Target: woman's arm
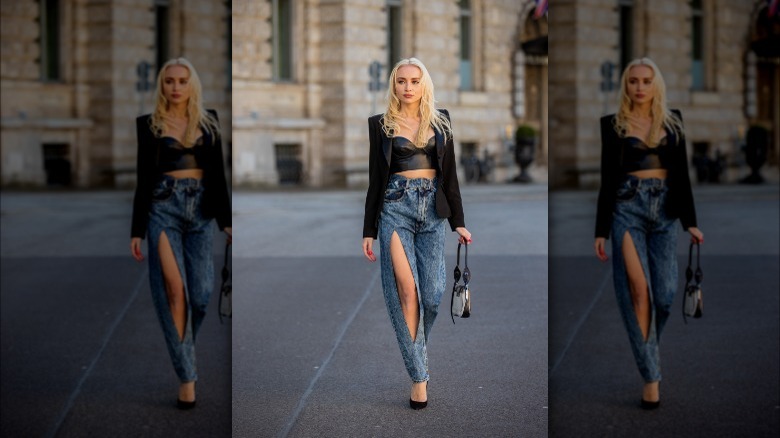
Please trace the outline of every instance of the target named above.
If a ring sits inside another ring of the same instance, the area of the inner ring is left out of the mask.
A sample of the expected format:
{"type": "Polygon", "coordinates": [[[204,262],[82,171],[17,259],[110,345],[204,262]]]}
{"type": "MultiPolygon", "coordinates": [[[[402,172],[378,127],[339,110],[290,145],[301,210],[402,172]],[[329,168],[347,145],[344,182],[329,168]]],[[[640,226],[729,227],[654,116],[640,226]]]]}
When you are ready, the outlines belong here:
{"type": "MultiPolygon", "coordinates": [[[[450,208],[451,215],[448,219],[451,229],[456,232],[458,228],[465,228],[465,220],[455,162],[454,143],[452,132],[450,132],[446,144],[446,148],[442,163],[442,187],[447,201],[450,208]]],[[[451,122],[448,111],[444,109],[439,109],[443,114],[451,122]]]]}
{"type": "Polygon", "coordinates": [[[616,151],[617,153],[617,135],[612,124],[612,120],[613,116],[606,116],[601,118],[601,140],[602,144],[601,153],[601,165],[600,169],[601,183],[598,197],[595,233],[595,237],[608,239],[610,235],[612,214],[614,209],[617,173],[616,151]]]}
{"type": "Polygon", "coordinates": [[[133,204],[133,210],[131,230],[131,237],[143,239],[147,232],[149,207],[151,202],[152,180],[155,165],[155,161],[153,137],[148,121],[150,116],[147,115],[136,118],[137,138],[137,146],[136,187],[133,204]]]}
{"type": "MultiPolygon", "coordinates": [[[[685,135],[682,134],[677,145],[673,146],[676,148],[675,161],[674,165],[676,187],[673,189],[677,191],[676,197],[678,212],[682,226],[686,230],[697,225],[696,215],[688,167],[687,149],[685,135]]],[[[682,118],[680,110],[673,110],[681,122],[682,124],[682,118]]]]}
{"type": "Polygon", "coordinates": [[[379,116],[373,116],[368,119],[369,137],[369,185],[366,196],[365,203],[364,218],[363,237],[376,239],[378,232],[376,221],[377,212],[382,194],[381,180],[378,168],[378,160],[383,159],[380,153],[381,146],[381,138],[377,133],[382,131],[379,122],[379,116]]]}
{"type": "MultiPolygon", "coordinates": [[[[215,131],[212,155],[214,170],[214,174],[209,181],[213,186],[212,192],[216,198],[213,200],[215,209],[214,212],[219,229],[228,232],[227,229],[231,228],[232,224],[231,197],[228,190],[222,146],[221,135],[215,131]]],[[[208,110],[217,122],[219,122],[216,110],[208,110]]]]}

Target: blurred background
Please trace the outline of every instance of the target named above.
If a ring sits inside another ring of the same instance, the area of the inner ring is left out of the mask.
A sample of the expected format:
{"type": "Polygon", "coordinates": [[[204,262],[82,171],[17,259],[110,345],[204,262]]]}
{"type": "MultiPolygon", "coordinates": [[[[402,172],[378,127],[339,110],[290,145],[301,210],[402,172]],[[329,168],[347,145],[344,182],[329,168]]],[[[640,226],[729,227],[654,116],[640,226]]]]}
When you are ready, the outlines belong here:
{"type": "Polygon", "coordinates": [[[223,131],[223,147],[230,152],[231,44],[231,2],[219,0],[145,0],[117,1],[3,0],[0,4],[0,45],[2,52],[0,79],[2,98],[0,105],[0,134],[2,141],[2,187],[25,187],[132,188],[135,184],[136,145],[134,117],[151,112],[156,78],[159,66],[170,58],[184,56],[193,63],[202,81],[204,105],[218,111],[223,131]]]}
{"type": "Polygon", "coordinates": [[[550,75],[550,163],[550,188],[574,187],[595,188],[598,183],[600,148],[599,117],[616,111],[619,80],[624,66],[633,59],[648,56],[657,63],[666,81],[668,106],[682,110],[693,183],[736,182],[746,178],[746,182],[760,182],[764,177],[778,182],[778,160],[780,156],[780,21],[776,1],[759,0],[733,1],[701,0],[557,0],[551,4],[551,26],[555,29],[550,38],[551,64],[555,66],[550,75]],[[762,165],[764,170],[752,171],[762,165]]]}

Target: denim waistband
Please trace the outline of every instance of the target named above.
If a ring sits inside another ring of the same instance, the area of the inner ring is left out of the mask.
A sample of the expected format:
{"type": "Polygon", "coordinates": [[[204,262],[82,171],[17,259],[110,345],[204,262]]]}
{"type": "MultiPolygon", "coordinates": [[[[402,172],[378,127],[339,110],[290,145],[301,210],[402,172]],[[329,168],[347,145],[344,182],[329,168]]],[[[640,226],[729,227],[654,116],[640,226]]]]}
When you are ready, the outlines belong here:
{"type": "Polygon", "coordinates": [[[167,175],[162,175],[158,180],[157,185],[161,185],[165,187],[178,188],[182,189],[191,188],[197,188],[202,187],[202,180],[195,178],[177,178],[167,175]]]}
{"type": "Polygon", "coordinates": [[[668,186],[665,179],[655,178],[639,178],[633,175],[626,175],[621,184],[622,185],[626,185],[630,187],[634,187],[638,189],[642,188],[653,189],[662,189],[668,186]]]}
{"type": "Polygon", "coordinates": [[[415,188],[431,189],[435,189],[437,184],[437,178],[430,179],[426,178],[417,178],[411,179],[401,175],[397,174],[392,174],[389,179],[388,183],[396,183],[408,189],[415,188]]]}

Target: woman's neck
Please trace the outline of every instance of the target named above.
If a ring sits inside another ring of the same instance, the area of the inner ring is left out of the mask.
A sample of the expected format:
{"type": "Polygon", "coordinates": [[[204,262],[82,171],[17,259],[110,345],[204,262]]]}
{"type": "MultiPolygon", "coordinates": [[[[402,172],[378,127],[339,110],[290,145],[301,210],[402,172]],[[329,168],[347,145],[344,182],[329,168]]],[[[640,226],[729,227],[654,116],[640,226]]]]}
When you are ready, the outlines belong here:
{"type": "Polygon", "coordinates": [[[635,104],[632,106],[631,113],[634,116],[638,118],[651,118],[651,110],[652,106],[650,102],[643,104],[635,104]]]}
{"type": "Polygon", "coordinates": [[[419,113],[420,105],[418,101],[416,104],[401,104],[401,107],[399,111],[399,115],[404,118],[409,118],[416,119],[420,117],[420,111],[419,113]]]}
{"type": "Polygon", "coordinates": [[[173,117],[178,118],[187,118],[187,108],[186,104],[169,104],[168,109],[168,114],[173,117]]]}

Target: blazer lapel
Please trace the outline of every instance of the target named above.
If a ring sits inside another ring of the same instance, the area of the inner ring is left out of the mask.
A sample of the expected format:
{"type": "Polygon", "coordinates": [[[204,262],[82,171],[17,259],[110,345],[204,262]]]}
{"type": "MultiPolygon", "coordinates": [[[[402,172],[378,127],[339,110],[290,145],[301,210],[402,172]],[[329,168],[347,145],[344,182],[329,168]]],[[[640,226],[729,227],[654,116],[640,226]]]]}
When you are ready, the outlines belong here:
{"type": "Polygon", "coordinates": [[[445,147],[443,135],[437,130],[433,130],[435,131],[435,138],[436,144],[439,169],[442,169],[443,160],[445,152],[445,147]]]}

